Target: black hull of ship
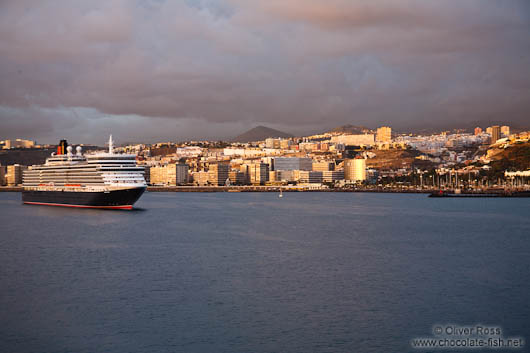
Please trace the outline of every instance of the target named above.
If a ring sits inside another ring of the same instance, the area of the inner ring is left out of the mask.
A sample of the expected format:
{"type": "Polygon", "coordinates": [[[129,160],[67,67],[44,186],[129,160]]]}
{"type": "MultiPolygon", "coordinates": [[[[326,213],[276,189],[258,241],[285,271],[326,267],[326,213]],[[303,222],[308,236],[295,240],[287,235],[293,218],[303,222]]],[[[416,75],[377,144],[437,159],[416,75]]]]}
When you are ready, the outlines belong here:
{"type": "Polygon", "coordinates": [[[132,205],[138,200],[145,190],[145,187],[123,189],[104,192],[90,192],[68,191],[48,191],[26,190],[22,191],[22,202],[25,204],[42,205],[87,208],[122,209],[132,209],[132,205]]]}

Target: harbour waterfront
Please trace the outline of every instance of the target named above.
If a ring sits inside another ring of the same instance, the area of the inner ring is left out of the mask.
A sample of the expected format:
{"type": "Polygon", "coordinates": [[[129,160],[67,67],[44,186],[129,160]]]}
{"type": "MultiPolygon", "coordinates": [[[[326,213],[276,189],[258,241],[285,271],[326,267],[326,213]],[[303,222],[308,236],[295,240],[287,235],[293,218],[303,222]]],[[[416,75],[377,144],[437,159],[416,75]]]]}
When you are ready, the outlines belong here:
{"type": "Polygon", "coordinates": [[[435,324],[473,325],[479,323],[502,327],[506,336],[526,336],[530,331],[530,282],[529,199],[430,199],[422,194],[349,193],[289,193],[279,200],[277,193],[156,193],[145,193],[133,211],[83,210],[21,205],[20,193],[0,193],[1,255],[0,277],[1,291],[0,351],[48,352],[354,352],[412,351],[410,339],[430,335],[435,324]]]}

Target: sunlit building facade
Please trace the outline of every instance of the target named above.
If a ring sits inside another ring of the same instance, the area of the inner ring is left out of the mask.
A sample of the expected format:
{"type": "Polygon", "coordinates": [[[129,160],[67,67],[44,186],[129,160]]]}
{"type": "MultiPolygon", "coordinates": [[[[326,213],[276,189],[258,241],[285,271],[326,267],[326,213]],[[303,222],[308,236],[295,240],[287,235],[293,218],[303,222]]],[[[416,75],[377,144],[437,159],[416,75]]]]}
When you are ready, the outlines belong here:
{"type": "Polygon", "coordinates": [[[379,142],[391,142],[392,139],[391,135],[392,131],[391,127],[384,126],[377,129],[376,137],[376,141],[379,142]]]}
{"type": "Polygon", "coordinates": [[[359,157],[352,159],[348,159],[344,161],[344,178],[349,181],[353,181],[357,182],[366,180],[366,159],[359,157]]]}

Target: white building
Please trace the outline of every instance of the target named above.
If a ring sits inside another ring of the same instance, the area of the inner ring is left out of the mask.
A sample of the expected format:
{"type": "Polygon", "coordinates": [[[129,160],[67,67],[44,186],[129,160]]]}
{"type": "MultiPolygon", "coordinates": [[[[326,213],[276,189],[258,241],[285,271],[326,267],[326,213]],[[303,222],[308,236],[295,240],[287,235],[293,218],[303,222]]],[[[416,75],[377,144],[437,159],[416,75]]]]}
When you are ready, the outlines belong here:
{"type": "Polygon", "coordinates": [[[360,146],[364,145],[366,146],[370,146],[375,144],[375,139],[374,134],[362,134],[358,135],[340,135],[331,137],[331,142],[337,144],[341,144],[349,146],[360,146]]]}

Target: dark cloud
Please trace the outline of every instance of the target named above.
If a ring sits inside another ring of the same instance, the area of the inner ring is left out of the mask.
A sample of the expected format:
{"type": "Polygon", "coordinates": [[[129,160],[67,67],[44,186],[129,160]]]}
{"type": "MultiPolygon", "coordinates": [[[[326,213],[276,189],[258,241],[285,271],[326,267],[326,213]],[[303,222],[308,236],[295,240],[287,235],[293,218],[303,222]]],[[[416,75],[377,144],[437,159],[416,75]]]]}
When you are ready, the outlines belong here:
{"type": "Polygon", "coordinates": [[[31,137],[49,142],[67,134],[84,142],[104,140],[99,135],[111,130],[119,138],[138,141],[173,139],[229,137],[259,123],[294,133],[304,133],[348,123],[369,125],[388,124],[400,128],[484,120],[502,120],[527,125],[530,108],[530,7],[526,1],[438,1],[420,0],[390,1],[311,0],[141,1],[18,1],[0,2],[0,138],[31,137]]]}

